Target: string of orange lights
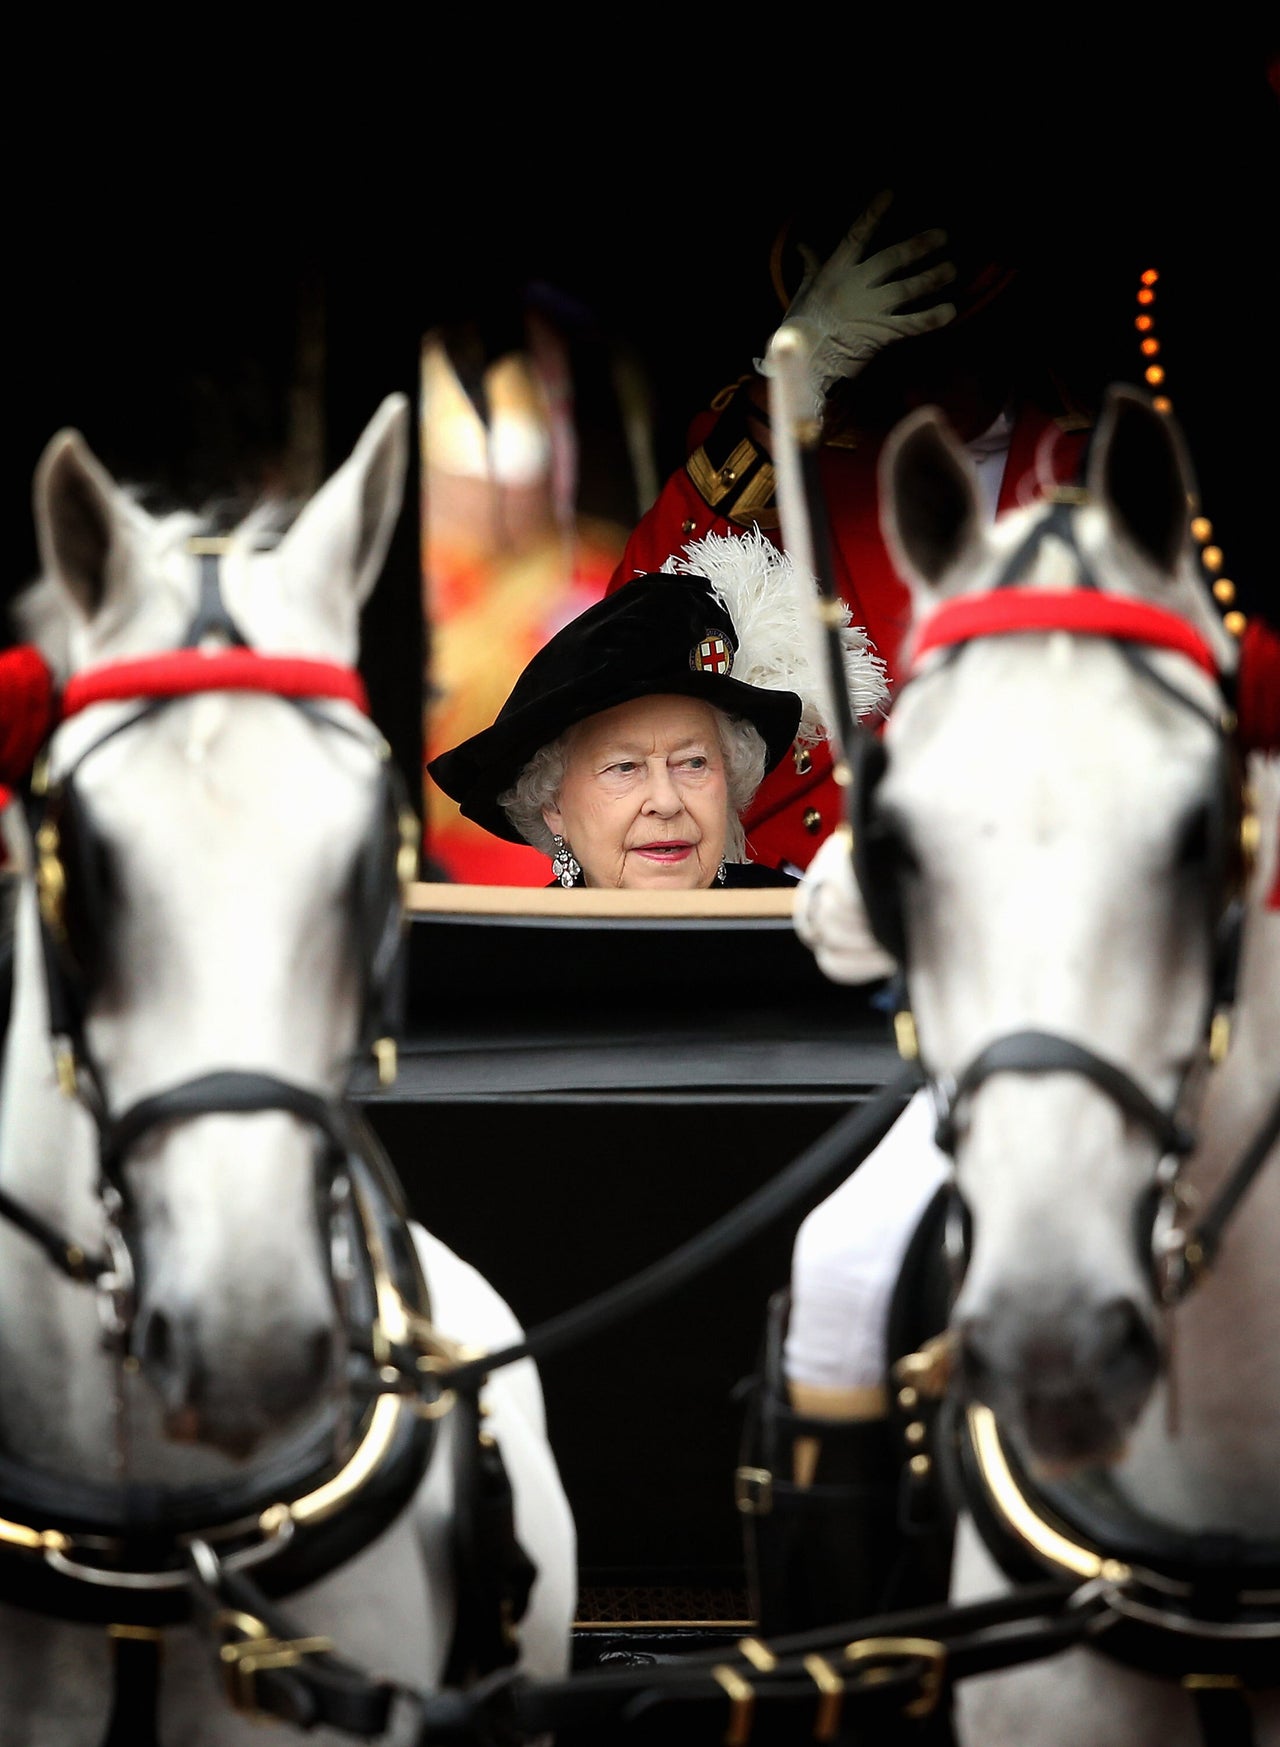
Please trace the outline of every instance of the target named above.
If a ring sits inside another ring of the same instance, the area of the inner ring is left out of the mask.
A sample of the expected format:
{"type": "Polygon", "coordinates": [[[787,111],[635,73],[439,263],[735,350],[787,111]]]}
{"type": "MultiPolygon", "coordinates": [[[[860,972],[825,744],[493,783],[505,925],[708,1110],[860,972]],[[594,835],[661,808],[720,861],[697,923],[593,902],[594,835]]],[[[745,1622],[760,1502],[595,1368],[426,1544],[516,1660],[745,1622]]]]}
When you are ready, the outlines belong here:
{"type": "MultiPolygon", "coordinates": [[[[1145,381],[1154,391],[1153,404],[1158,411],[1169,414],[1174,410],[1166,389],[1166,369],[1160,361],[1161,343],[1155,332],[1154,309],[1159,272],[1149,267],[1141,273],[1137,301],[1141,309],[1134,322],[1140,336],[1139,349],[1146,362],[1143,373],[1145,381]]],[[[1198,512],[1190,521],[1190,530],[1200,547],[1200,560],[1210,577],[1213,596],[1224,609],[1223,625],[1234,637],[1241,638],[1246,628],[1246,616],[1235,607],[1236,591],[1234,582],[1223,573],[1225,559],[1221,547],[1214,541],[1212,521],[1198,512]]]]}

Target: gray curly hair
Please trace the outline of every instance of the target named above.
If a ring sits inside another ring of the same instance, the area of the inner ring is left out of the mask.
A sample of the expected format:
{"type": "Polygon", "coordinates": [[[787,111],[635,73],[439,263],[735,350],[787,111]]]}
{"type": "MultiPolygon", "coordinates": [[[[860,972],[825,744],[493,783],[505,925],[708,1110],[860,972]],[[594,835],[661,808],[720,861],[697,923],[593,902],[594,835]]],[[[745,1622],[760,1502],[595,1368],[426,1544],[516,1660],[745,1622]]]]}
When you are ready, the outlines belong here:
{"type": "MultiPolygon", "coordinates": [[[[524,767],[515,783],[496,798],[517,832],[536,849],[550,857],[555,855],[553,836],[544,820],[543,809],[557,801],[566,771],[570,728],[538,751],[524,767]]],[[[729,818],[725,852],[727,861],[744,861],[746,856],[742,817],[754,798],[765,773],[767,751],[760,733],[744,718],[730,716],[713,705],[725,767],[729,818]]]]}

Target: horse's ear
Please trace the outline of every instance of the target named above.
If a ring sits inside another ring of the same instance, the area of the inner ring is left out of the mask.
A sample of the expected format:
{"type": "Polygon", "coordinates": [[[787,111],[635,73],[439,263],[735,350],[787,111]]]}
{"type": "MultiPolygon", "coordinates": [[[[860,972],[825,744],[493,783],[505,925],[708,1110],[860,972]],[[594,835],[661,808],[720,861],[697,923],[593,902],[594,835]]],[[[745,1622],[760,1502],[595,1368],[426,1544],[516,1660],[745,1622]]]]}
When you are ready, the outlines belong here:
{"type": "Polygon", "coordinates": [[[98,613],[108,590],[108,554],[120,529],[119,488],[76,429],[63,429],[50,439],[39,460],[34,477],[34,514],[41,567],[46,578],[63,586],[88,621],[98,613]]]}
{"type": "Polygon", "coordinates": [[[409,401],[401,392],[386,397],[361,436],[349,459],[331,476],[299,514],[284,543],[291,556],[304,549],[315,574],[340,581],[359,607],[366,601],[381,570],[402,505],[408,461],[409,401]]]}
{"type": "Polygon", "coordinates": [[[915,585],[933,588],[954,568],[961,553],[980,538],[982,519],[980,491],[974,467],[942,413],[935,407],[923,407],[902,418],[888,436],[879,462],[879,497],[881,522],[886,544],[900,573],[915,585]]]}
{"type": "Polygon", "coordinates": [[[1114,385],[1109,391],[1090,449],[1086,470],[1086,484],[1091,498],[1108,506],[1124,532],[1163,574],[1173,576],[1190,542],[1189,525],[1197,496],[1193,472],[1180,430],[1169,416],[1157,411],[1145,393],[1126,385],[1114,385]]]}

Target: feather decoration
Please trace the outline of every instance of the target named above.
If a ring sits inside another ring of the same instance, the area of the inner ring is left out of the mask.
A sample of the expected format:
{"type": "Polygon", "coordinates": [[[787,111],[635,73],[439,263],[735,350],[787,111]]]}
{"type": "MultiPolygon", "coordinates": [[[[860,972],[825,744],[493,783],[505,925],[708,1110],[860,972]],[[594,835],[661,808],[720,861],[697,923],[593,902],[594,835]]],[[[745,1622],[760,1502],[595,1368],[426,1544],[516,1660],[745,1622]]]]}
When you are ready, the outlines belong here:
{"type": "MultiPolygon", "coordinates": [[[[833,716],[821,626],[817,616],[818,588],[812,576],[800,574],[789,554],[775,546],[757,527],[734,537],[711,533],[686,545],[662,565],[666,572],[704,576],[732,619],[738,642],[732,676],[749,684],[794,691],[802,698],[803,709],[796,742],[807,746],[830,737],[833,716]]],[[[887,708],[889,694],[884,661],[876,652],[864,630],[853,625],[847,604],[840,633],[851,710],[856,720],[887,708]]]]}

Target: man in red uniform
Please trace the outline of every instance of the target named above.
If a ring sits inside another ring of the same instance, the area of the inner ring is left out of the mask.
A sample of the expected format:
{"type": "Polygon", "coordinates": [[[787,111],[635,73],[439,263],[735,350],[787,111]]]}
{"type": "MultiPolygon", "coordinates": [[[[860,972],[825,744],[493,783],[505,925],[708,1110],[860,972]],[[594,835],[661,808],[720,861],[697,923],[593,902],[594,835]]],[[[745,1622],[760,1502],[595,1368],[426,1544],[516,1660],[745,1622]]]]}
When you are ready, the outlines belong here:
{"type": "MultiPolygon", "coordinates": [[[[1043,359],[1050,330],[1032,325],[1034,294],[1008,235],[996,236],[978,208],[958,210],[951,232],[925,224],[929,203],[876,195],[825,256],[802,238],[799,219],[774,244],[775,282],[789,321],[806,329],[813,359],[813,407],[822,429],[820,461],[830,524],[835,585],[885,664],[891,688],[910,610],[907,589],[894,572],[880,533],[876,478],[879,450],[890,428],[915,405],[941,405],[978,463],[992,513],[1075,478],[1092,415],[1043,359]],[[787,298],[788,259],[799,288],[787,298]]],[[[703,535],[761,532],[780,545],[768,419],[768,382],[758,366],[721,394],[690,429],[690,453],[636,527],[609,581],[607,593],[663,563],[703,535]]],[[[758,861],[802,871],[842,815],[826,743],[800,748],[768,777],[745,821],[750,852],[758,861]]],[[[809,235],[822,232],[820,214],[808,217],[809,235]]]]}

